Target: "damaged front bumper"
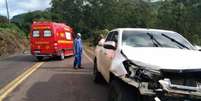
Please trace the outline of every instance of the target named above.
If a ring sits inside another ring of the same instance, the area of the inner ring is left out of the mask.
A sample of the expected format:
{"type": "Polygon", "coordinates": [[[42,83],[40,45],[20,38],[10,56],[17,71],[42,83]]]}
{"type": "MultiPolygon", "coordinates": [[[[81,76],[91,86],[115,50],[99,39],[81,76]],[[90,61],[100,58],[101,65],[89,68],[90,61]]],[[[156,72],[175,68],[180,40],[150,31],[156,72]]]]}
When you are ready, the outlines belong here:
{"type": "Polygon", "coordinates": [[[198,98],[200,98],[201,100],[201,86],[199,85],[196,86],[198,87],[187,86],[172,84],[170,80],[171,79],[165,79],[163,80],[159,80],[159,82],[162,87],[163,91],[164,91],[168,94],[179,95],[187,95],[191,97],[198,98]]]}
{"type": "Polygon", "coordinates": [[[201,100],[201,86],[199,85],[197,85],[197,87],[188,86],[172,84],[170,80],[171,79],[166,79],[160,80],[158,81],[161,87],[162,88],[150,89],[149,87],[149,83],[147,82],[138,82],[134,80],[132,80],[128,78],[121,78],[122,80],[130,85],[131,85],[139,89],[141,95],[155,96],[156,97],[161,98],[163,95],[163,97],[167,97],[180,98],[178,99],[183,98],[201,100]]]}

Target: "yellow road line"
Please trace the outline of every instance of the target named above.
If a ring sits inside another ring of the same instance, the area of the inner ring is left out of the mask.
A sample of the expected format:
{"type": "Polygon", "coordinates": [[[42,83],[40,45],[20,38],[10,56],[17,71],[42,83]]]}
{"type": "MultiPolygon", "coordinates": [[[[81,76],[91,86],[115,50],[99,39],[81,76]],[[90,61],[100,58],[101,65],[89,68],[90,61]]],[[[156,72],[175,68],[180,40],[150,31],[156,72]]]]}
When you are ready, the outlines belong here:
{"type": "Polygon", "coordinates": [[[45,62],[40,62],[33,65],[33,66],[24,72],[15,79],[1,89],[0,90],[0,101],[4,101],[2,100],[5,99],[7,96],[9,94],[19,85],[27,78],[35,71],[45,62]]]}

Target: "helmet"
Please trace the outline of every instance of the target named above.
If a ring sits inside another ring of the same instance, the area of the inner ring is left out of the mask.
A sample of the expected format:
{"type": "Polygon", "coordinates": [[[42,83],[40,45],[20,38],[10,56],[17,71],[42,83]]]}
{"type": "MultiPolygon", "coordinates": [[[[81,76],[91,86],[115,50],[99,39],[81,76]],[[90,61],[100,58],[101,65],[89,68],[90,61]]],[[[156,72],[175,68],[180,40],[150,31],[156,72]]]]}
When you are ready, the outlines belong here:
{"type": "Polygon", "coordinates": [[[77,33],[77,36],[81,37],[81,34],[79,33],[77,33]]]}

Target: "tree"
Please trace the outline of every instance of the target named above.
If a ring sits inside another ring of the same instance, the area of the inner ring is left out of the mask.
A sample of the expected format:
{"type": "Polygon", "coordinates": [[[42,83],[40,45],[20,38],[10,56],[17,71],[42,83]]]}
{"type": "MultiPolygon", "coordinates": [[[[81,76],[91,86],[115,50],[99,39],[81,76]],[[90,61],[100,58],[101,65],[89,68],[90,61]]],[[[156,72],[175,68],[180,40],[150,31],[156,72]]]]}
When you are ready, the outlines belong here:
{"type": "Polygon", "coordinates": [[[30,30],[30,27],[33,21],[52,21],[51,18],[52,20],[52,16],[50,11],[48,11],[48,9],[44,11],[35,11],[22,14],[14,16],[11,21],[12,22],[19,26],[25,33],[26,31],[27,37],[30,30]]]}
{"type": "Polygon", "coordinates": [[[0,15],[0,23],[7,23],[8,20],[7,17],[0,15]]]}
{"type": "Polygon", "coordinates": [[[96,36],[96,32],[99,32],[99,30],[107,29],[110,30],[115,28],[124,27],[130,27],[137,28],[135,27],[150,28],[157,28],[171,30],[181,33],[191,41],[191,42],[201,44],[199,40],[201,36],[200,32],[201,32],[201,0],[159,0],[155,2],[152,0],[52,0],[51,3],[52,7],[44,11],[36,11],[23,14],[13,17],[12,21],[18,24],[25,32],[29,32],[29,27],[34,20],[45,21],[49,21],[62,22],[74,28],[76,32],[81,32],[84,38],[88,38],[91,36],[96,36]]]}

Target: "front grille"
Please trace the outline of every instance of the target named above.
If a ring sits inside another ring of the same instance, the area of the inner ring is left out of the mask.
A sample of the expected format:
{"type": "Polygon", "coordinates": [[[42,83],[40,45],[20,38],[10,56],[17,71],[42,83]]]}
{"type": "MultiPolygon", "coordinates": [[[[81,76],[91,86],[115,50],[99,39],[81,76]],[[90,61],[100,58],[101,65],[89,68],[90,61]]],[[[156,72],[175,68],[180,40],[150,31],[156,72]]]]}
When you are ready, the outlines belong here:
{"type": "Polygon", "coordinates": [[[199,70],[162,70],[163,76],[165,78],[169,78],[172,84],[181,85],[188,86],[197,87],[197,85],[201,83],[201,71],[199,70]]]}
{"type": "Polygon", "coordinates": [[[172,84],[180,85],[189,86],[196,87],[199,82],[199,80],[191,78],[184,78],[186,79],[182,78],[170,78],[172,84]]]}

